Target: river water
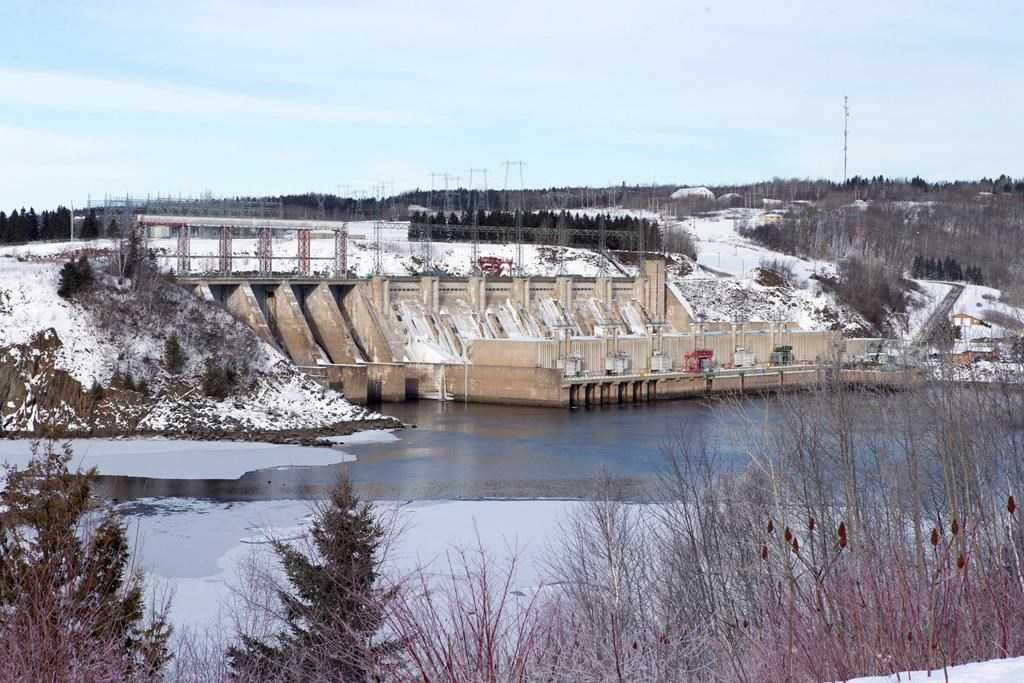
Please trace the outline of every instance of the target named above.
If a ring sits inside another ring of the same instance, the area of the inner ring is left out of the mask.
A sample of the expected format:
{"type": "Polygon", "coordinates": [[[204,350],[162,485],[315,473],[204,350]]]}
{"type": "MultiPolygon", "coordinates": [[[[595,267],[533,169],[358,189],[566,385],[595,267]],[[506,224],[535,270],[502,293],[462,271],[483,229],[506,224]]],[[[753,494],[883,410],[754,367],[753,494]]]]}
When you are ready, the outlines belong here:
{"type": "MultiPolygon", "coordinates": [[[[294,499],[323,492],[346,468],[366,497],[385,500],[407,500],[513,498],[585,498],[602,470],[626,481],[630,497],[641,501],[653,496],[658,473],[664,463],[664,451],[678,431],[704,428],[718,436],[728,455],[730,412],[711,402],[684,400],[580,410],[518,407],[427,401],[383,405],[379,410],[415,427],[396,430],[391,440],[367,443],[357,437],[337,447],[358,457],[355,463],[302,467],[280,467],[250,472],[238,479],[163,479],[104,476],[98,481],[97,493],[122,500],[151,497],[178,496],[223,501],[294,499]]],[[[767,404],[753,399],[747,405],[761,409],[767,404]]]]}

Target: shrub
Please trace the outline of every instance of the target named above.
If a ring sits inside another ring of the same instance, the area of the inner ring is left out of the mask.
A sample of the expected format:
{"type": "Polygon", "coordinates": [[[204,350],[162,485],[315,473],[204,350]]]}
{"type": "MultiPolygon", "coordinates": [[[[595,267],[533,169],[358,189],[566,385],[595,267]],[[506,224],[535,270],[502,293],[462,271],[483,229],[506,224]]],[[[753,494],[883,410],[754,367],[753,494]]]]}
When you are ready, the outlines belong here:
{"type": "Polygon", "coordinates": [[[87,258],[83,255],[78,261],[72,260],[67,262],[61,269],[58,291],[58,295],[66,299],[72,298],[81,291],[91,285],[95,279],[92,267],[87,258]]]}
{"type": "Polygon", "coordinates": [[[133,568],[125,526],[113,511],[97,512],[90,490],[97,471],[73,472],[67,467],[73,456],[69,444],[58,450],[51,442],[43,447],[33,446],[33,457],[22,471],[6,468],[6,484],[0,490],[0,623],[0,680],[125,681],[162,680],[162,671],[169,657],[167,643],[171,631],[166,622],[166,607],[154,606],[152,617],[146,619],[142,575],[133,568]]]}
{"type": "Polygon", "coordinates": [[[177,333],[172,333],[165,343],[164,350],[164,359],[165,367],[169,373],[175,375],[180,374],[184,366],[184,356],[177,333]]]}
{"type": "Polygon", "coordinates": [[[202,387],[205,394],[210,397],[221,401],[230,394],[237,381],[237,375],[232,367],[219,365],[212,360],[208,360],[202,380],[202,387]]]}

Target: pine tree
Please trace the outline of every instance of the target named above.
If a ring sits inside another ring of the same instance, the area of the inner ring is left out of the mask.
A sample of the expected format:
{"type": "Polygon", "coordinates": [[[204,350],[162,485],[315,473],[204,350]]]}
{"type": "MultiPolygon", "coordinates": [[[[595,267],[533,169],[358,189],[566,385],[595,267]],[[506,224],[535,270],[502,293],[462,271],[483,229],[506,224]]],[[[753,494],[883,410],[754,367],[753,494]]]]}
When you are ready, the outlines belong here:
{"type": "Polygon", "coordinates": [[[94,209],[90,209],[82,224],[80,235],[80,239],[95,239],[98,235],[98,220],[94,209]]]}
{"type": "Polygon", "coordinates": [[[0,658],[31,642],[36,646],[5,662],[3,670],[17,680],[121,680],[158,679],[169,657],[167,646],[170,629],[162,615],[156,615],[148,625],[144,623],[142,575],[132,572],[126,529],[113,511],[97,512],[90,490],[97,471],[72,473],[67,467],[73,456],[69,443],[58,449],[51,443],[33,449],[33,456],[23,471],[7,470],[6,484],[0,493],[0,624],[0,658]],[[32,668],[17,673],[5,665],[32,668]]]}
{"type": "Polygon", "coordinates": [[[359,500],[350,481],[343,476],[332,490],[328,499],[317,507],[308,538],[313,546],[307,550],[285,541],[275,540],[272,545],[287,577],[288,587],[277,591],[286,627],[272,643],[241,634],[240,643],[229,648],[227,654],[234,671],[245,679],[297,681],[314,680],[367,681],[380,662],[395,650],[395,642],[375,639],[384,621],[384,611],[395,592],[379,587],[381,553],[386,534],[370,503],[359,500]]]}
{"type": "Polygon", "coordinates": [[[93,270],[87,258],[83,254],[78,261],[70,260],[61,269],[57,294],[64,298],[69,299],[85,288],[92,284],[94,280],[93,270]]]}

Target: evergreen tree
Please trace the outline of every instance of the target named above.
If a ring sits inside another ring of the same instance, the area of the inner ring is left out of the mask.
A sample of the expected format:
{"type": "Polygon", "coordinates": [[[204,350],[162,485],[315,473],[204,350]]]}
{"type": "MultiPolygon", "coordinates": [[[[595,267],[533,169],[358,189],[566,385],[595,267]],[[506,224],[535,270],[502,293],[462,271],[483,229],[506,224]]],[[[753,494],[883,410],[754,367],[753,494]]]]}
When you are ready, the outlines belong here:
{"type": "Polygon", "coordinates": [[[179,374],[182,370],[184,365],[184,357],[177,333],[172,333],[165,342],[164,351],[164,360],[165,366],[168,372],[175,375],[179,374]]]}
{"type": "Polygon", "coordinates": [[[332,490],[328,499],[316,508],[309,536],[312,548],[303,549],[285,541],[274,540],[273,548],[286,574],[288,586],[277,591],[286,627],[271,643],[244,634],[227,652],[233,670],[246,680],[304,681],[309,680],[368,681],[380,662],[396,650],[394,641],[378,641],[376,637],[383,623],[384,611],[395,592],[379,587],[381,553],[386,534],[370,503],[358,499],[350,481],[343,476],[332,490]]]}
{"type": "Polygon", "coordinates": [[[88,213],[83,221],[80,233],[80,239],[93,239],[98,237],[99,229],[98,220],[94,209],[90,209],[88,213]]]}
{"type": "Polygon", "coordinates": [[[7,470],[6,484],[0,492],[0,626],[0,653],[20,651],[18,656],[3,662],[28,669],[20,672],[4,667],[5,674],[19,680],[157,680],[169,658],[167,643],[171,630],[161,614],[145,625],[142,575],[132,572],[126,530],[115,512],[97,512],[90,490],[97,471],[72,473],[67,467],[73,456],[69,444],[58,450],[51,442],[41,448],[34,447],[33,456],[23,471],[7,470]]]}
{"type": "Polygon", "coordinates": [[[61,269],[57,295],[67,299],[71,298],[76,294],[93,283],[94,279],[93,270],[87,258],[83,254],[78,261],[70,260],[61,269]]]}

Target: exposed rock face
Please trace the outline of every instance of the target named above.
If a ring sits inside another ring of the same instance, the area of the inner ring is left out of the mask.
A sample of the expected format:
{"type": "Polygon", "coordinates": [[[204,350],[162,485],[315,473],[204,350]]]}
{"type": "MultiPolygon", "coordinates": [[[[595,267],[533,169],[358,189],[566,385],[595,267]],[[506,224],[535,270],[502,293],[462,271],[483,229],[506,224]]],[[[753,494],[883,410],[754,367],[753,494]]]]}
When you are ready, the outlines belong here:
{"type": "Polygon", "coordinates": [[[94,392],[85,388],[67,372],[57,368],[57,353],[63,344],[53,329],[38,332],[29,343],[13,345],[0,349],[0,427],[4,433],[16,435],[106,436],[133,432],[153,401],[138,393],[112,388],[94,392]]]}
{"type": "Polygon", "coordinates": [[[193,383],[185,380],[166,384],[155,397],[117,387],[86,387],[58,365],[58,353],[63,345],[55,330],[49,329],[37,333],[29,343],[0,347],[0,433],[9,436],[100,437],[138,435],[162,435],[189,438],[255,440],[278,442],[307,442],[319,436],[350,433],[360,428],[388,428],[398,426],[398,422],[346,404],[339,395],[324,389],[283,361],[225,400],[217,402],[202,394],[193,383]],[[295,396],[293,407],[280,401],[281,394],[295,396]]]}

